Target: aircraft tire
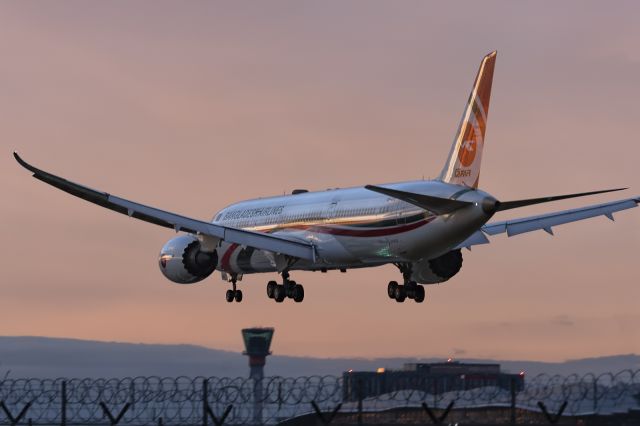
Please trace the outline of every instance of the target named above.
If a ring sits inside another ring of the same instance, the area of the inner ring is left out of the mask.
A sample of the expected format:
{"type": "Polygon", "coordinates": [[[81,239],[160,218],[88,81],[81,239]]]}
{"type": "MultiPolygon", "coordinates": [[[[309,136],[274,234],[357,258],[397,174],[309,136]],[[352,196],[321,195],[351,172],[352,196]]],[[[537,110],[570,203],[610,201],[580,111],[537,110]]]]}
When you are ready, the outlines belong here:
{"type": "Polygon", "coordinates": [[[404,287],[404,286],[399,285],[396,289],[395,294],[395,298],[396,302],[401,303],[405,301],[407,294],[406,296],[406,291],[404,287]]]}
{"type": "Polygon", "coordinates": [[[298,284],[294,287],[293,292],[293,298],[296,303],[301,303],[304,299],[304,288],[302,285],[298,284]]]}
{"type": "Polygon", "coordinates": [[[413,286],[407,285],[405,287],[406,297],[410,299],[414,299],[415,297],[415,289],[413,286]]]}
{"type": "Polygon", "coordinates": [[[273,299],[275,295],[275,289],[277,285],[278,284],[274,281],[269,281],[267,284],[266,290],[268,298],[273,299]]]}
{"type": "Polygon", "coordinates": [[[393,299],[395,298],[396,290],[398,286],[398,283],[395,281],[390,281],[388,284],[388,294],[389,298],[393,299]]]}
{"type": "Polygon", "coordinates": [[[294,290],[297,284],[296,281],[289,281],[283,284],[286,291],[286,297],[290,298],[294,298],[294,290]]]}
{"type": "Polygon", "coordinates": [[[285,289],[283,285],[277,285],[274,292],[274,300],[278,303],[282,303],[286,297],[286,293],[285,289]]]}
{"type": "Polygon", "coordinates": [[[239,303],[240,302],[241,302],[243,298],[243,294],[241,290],[236,290],[235,293],[235,301],[239,303]]]}
{"type": "Polygon", "coordinates": [[[233,290],[230,289],[226,291],[226,301],[230,303],[233,302],[233,301],[235,297],[233,290]]]}
{"type": "Polygon", "coordinates": [[[415,303],[422,303],[425,299],[425,290],[423,286],[422,285],[418,285],[415,290],[414,299],[415,303]]]}

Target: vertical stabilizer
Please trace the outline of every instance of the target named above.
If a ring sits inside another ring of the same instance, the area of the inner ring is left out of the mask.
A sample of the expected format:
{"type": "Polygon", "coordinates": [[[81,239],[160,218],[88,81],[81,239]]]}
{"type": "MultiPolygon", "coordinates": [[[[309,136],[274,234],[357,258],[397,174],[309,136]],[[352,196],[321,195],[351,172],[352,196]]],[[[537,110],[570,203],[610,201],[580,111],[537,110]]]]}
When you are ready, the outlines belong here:
{"type": "Polygon", "coordinates": [[[481,160],[486,128],[494,70],[497,52],[494,51],[484,57],[481,63],[467,104],[465,109],[447,161],[439,179],[445,182],[474,188],[478,188],[481,160]]]}

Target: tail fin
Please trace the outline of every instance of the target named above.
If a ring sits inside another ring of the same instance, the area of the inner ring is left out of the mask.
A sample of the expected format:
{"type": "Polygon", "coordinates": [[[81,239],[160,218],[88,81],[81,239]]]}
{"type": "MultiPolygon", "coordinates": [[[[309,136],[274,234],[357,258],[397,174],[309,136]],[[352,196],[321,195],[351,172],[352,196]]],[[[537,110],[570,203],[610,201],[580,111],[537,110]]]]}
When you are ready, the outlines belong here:
{"type": "Polygon", "coordinates": [[[445,166],[439,177],[444,182],[478,188],[481,160],[487,121],[494,70],[497,52],[493,51],[484,57],[480,65],[471,93],[445,166]]]}

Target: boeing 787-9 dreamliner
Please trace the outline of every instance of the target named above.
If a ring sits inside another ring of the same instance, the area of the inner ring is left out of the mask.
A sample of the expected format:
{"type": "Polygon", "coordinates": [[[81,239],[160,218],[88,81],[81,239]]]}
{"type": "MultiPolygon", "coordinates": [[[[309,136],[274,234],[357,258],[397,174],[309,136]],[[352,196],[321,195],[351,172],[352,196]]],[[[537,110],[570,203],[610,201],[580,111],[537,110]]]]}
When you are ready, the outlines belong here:
{"type": "Polygon", "coordinates": [[[640,197],[511,220],[488,222],[495,213],[529,205],[620,190],[624,188],[502,202],[478,188],[479,178],[496,56],[494,51],[483,58],[448,157],[438,179],[426,181],[422,180],[312,192],[297,189],[290,195],[263,198],[239,202],[220,210],[211,221],[198,220],[144,205],[71,182],[30,165],[14,153],[15,159],[38,179],[73,195],[128,216],[181,232],[165,244],[159,255],[159,268],[167,279],[180,284],[197,283],[218,270],[231,287],[226,293],[226,300],[240,302],[243,294],[236,286],[244,274],[279,273],[282,280],[267,282],[266,295],[278,303],[288,298],[300,303],[304,298],[304,287],[290,278],[295,270],[320,271],[373,267],[391,264],[399,269],[402,280],[388,282],[388,297],[402,303],[408,298],[420,303],[425,299],[424,284],[444,283],[458,273],[462,265],[461,249],[490,242],[487,237],[502,233],[512,236],[541,229],[551,234],[554,226],[598,216],[613,219],[612,213],[638,206],[640,197]]]}

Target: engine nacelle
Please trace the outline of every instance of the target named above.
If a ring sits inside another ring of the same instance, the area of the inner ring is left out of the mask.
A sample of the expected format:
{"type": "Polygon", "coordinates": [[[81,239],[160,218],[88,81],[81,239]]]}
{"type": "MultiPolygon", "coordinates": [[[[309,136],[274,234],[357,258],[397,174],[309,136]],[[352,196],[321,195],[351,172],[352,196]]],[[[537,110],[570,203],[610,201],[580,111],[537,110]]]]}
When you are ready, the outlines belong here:
{"type": "Polygon", "coordinates": [[[458,273],[461,269],[463,260],[461,250],[457,249],[444,254],[436,258],[427,260],[421,260],[413,265],[412,280],[422,284],[434,284],[444,282],[448,280],[458,273]]]}
{"type": "Polygon", "coordinates": [[[175,283],[184,284],[190,284],[198,282],[209,276],[215,269],[217,265],[218,259],[216,251],[210,252],[204,252],[200,250],[200,242],[194,235],[181,235],[170,240],[165,244],[161,250],[159,257],[159,263],[160,269],[164,276],[175,283]]]}

